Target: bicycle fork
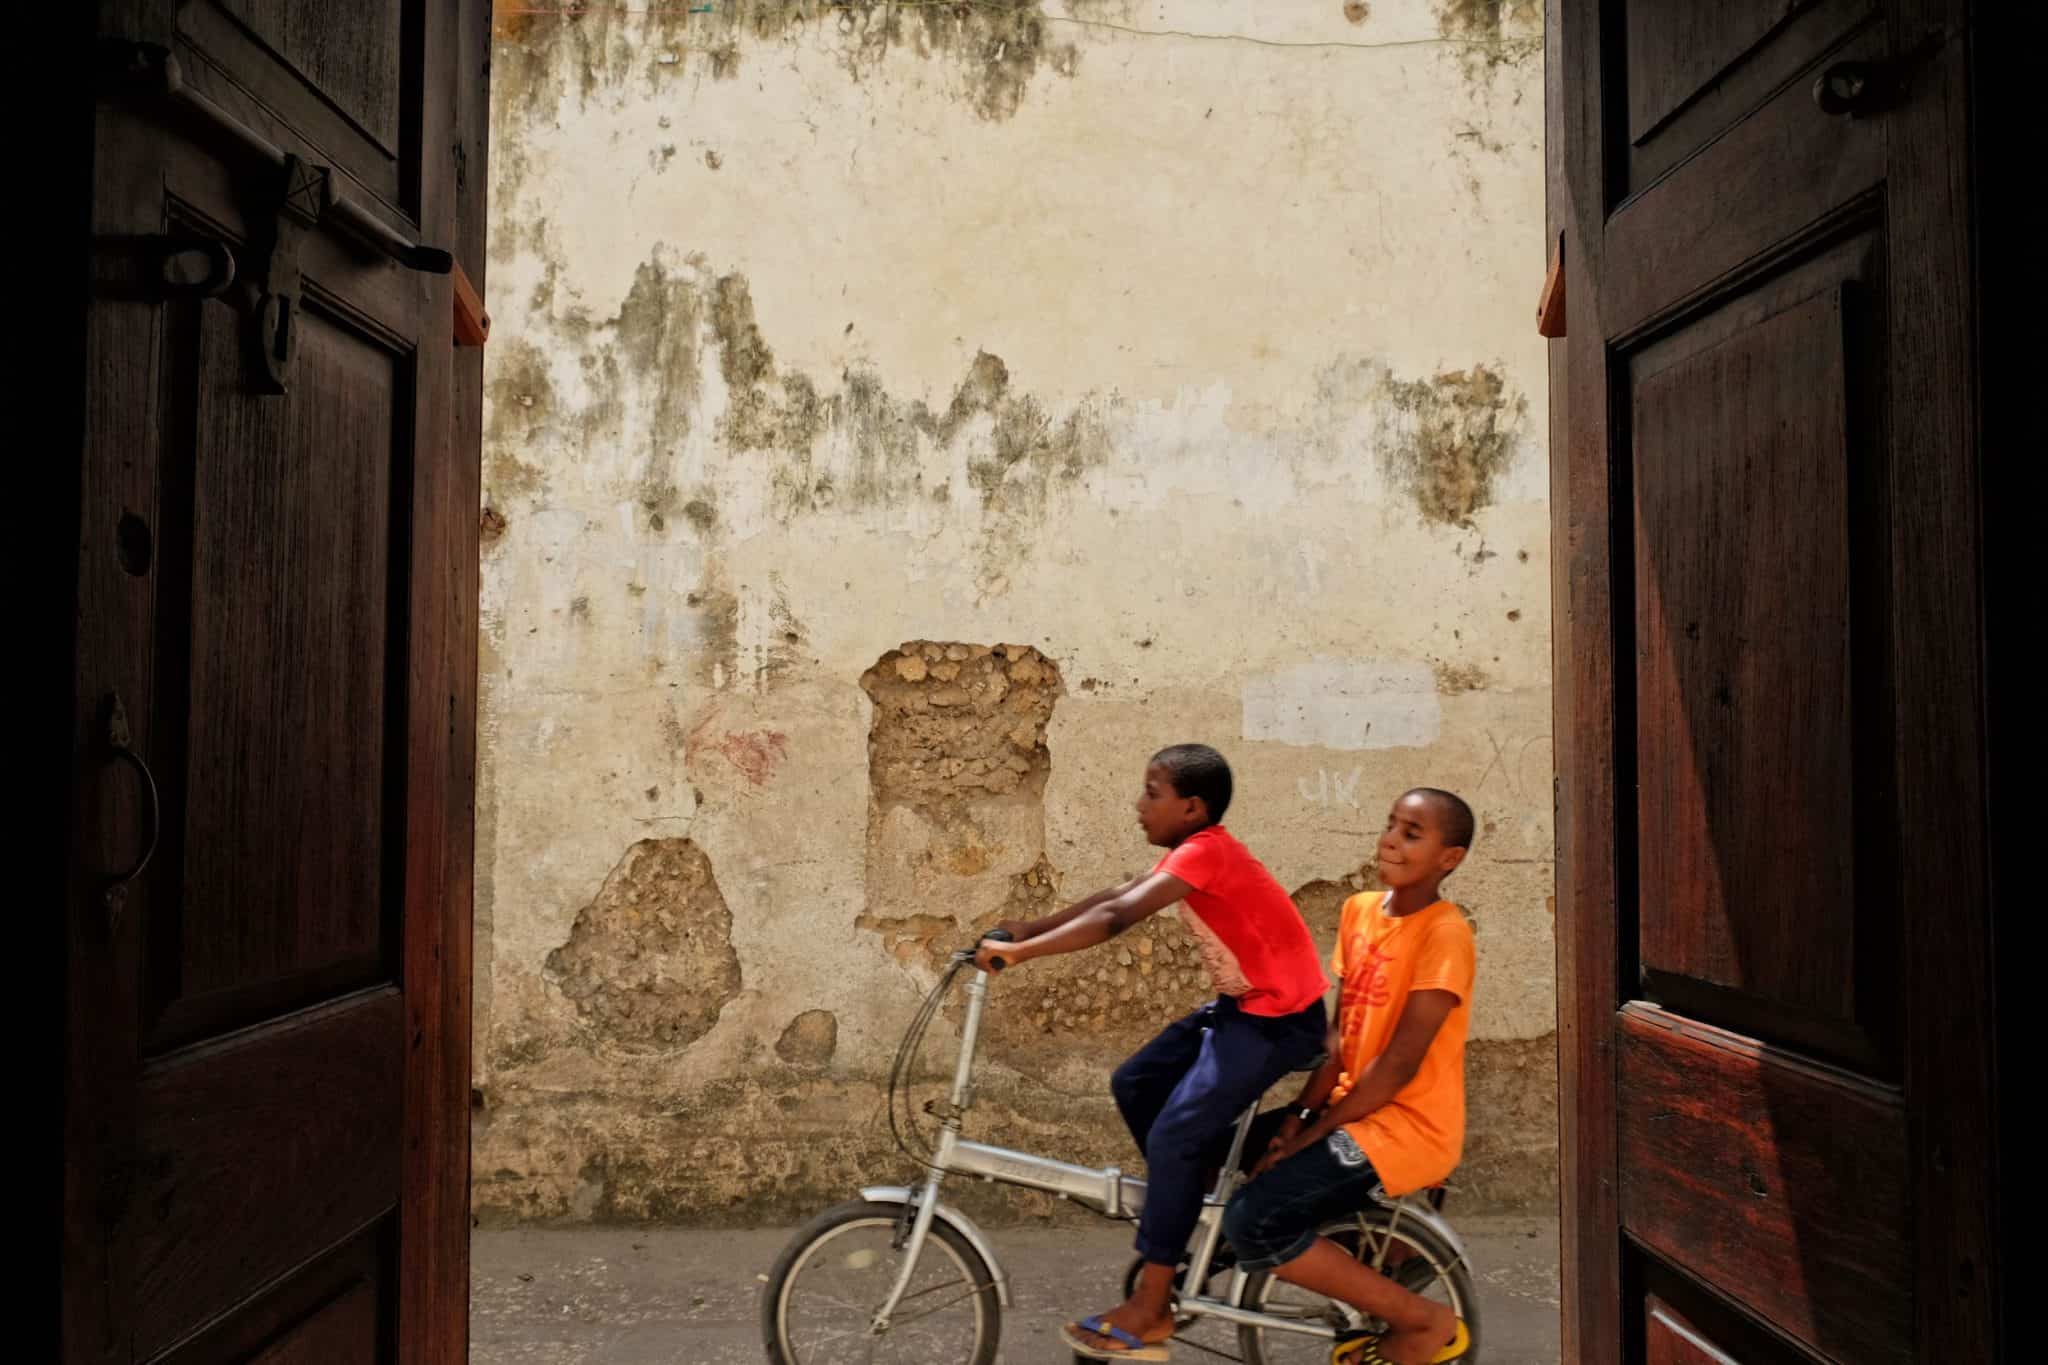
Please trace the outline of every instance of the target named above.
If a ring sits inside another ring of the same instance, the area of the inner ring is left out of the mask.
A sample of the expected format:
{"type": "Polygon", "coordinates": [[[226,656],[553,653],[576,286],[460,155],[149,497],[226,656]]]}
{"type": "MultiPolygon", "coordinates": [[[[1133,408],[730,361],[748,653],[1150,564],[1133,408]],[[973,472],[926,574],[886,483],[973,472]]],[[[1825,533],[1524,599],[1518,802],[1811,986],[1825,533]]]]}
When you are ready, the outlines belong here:
{"type": "Polygon", "coordinates": [[[906,1293],[928,1237],[939,1203],[939,1192],[972,1098],[971,1077],[975,1050],[987,991],[987,975],[977,971],[967,988],[968,1002],[949,1103],[943,1114],[937,1148],[917,1202],[900,1267],[890,1291],[872,1319],[869,1330],[871,1336],[883,1335],[889,1329],[891,1318],[906,1293]]]}

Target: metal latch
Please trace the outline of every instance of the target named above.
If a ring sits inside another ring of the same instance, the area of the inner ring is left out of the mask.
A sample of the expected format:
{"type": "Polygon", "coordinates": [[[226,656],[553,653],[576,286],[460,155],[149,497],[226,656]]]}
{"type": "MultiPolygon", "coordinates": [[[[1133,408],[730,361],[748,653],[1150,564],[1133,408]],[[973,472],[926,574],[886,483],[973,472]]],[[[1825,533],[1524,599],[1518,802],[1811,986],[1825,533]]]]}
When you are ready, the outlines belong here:
{"type": "Polygon", "coordinates": [[[100,49],[102,72],[123,86],[161,96],[197,130],[223,146],[225,153],[256,165],[275,178],[265,197],[276,205],[267,257],[258,281],[260,295],[255,315],[254,345],[262,390],[280,395],[287,390],[302,283],[299,252],[304,232],[316,226],[331,228],[366,251],[422,273],[449,274],[455,262],[448,251],[413,242],[345,191],[340,178],[328,167],[311,163],[283,149],[186,82],[175,55],[158,45],[104,39],[100,49]]]}

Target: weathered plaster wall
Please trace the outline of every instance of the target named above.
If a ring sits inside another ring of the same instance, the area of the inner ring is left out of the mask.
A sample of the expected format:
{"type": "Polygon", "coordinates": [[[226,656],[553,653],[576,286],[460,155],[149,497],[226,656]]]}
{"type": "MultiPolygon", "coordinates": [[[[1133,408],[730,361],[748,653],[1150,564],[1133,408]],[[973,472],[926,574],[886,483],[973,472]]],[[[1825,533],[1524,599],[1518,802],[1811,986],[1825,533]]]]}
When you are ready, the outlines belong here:
{"type": "MultiPolygon", "coordinates": [[[[1543,352],[1528,315],[1542,260],[1538,16],[1473,0],[896,5],[719,4],[556,15],[503,11],[494,58],[492,341],[488,352],[475,1202],[488,1219],[667,1218],[700,1222],[795,1216],[901,1167],[881,1121],[878,1082],[937,956],[978,925],[1144,867],[1129,804],[1144,755],[1165,742],[1200,737],[1232,756],[1242,794],[1229,822],[1291,887],[1326,940],[1392,794],[1425,780],[1464,791],[1483,816],[1481,844],[1452,886],[1476,920],[1481,961],[1464,1206],[1542,1204],[1553,1192],[1552,921],[1543,352]]],[[[1083,1159],[1130,1161],[1105,1091],[1106,1066],[1201,994],[1191,943],[1163,920],[1103,950],[1002,979],[979,1125],[1083,1159]]]]}

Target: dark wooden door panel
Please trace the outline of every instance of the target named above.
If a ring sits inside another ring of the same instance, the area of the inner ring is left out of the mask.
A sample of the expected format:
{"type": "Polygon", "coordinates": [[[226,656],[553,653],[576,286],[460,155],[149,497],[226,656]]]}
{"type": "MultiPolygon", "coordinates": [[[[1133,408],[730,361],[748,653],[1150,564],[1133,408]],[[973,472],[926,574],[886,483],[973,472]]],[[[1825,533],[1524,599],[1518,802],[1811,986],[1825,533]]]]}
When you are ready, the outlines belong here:
{"type": "Polygon", "coordinates": [[[139,1086],[137,1155],[138,1183],[132,1215],[137,1257],[136,1352],[145,1359],[247,1298],[285,1268],[302,1265],[394,1209],[399,1195],[403,1005],[396,990],[386,990],[186,1052],[146,1070],[139,1086]]]}
{"type": "Polygon", "coordinates": [[[163,474],[190,520],[165,529],[176,554],[158,614],[166,660],[158,732],[185,755],[166,785],[178,823],[152,900],[150,963],[152,1050],[313,1003],[396,974],[392,938],[402,893],[405,630],[409,582],[412,357],[312,306],[299,318],[294,391],[272,396],[249,392],[246,320],[224,302],[200,304],[171,333],[167,403],[180,438],[167,448],[163,474]]]}
{"type": "Polygon", "coordinates": [[[1641,1245],[1753,1309],[1780,1330],[1828,1358],[1871,1362],[1912,1360],[1904,1110],[1896,1093],[1647,1007],[1631,1006],[1620,1018],[1619,1080],[1628,1101],[1621,1114],[1621,1206],[1625,1228],[1641,1245]]]}
{"type": "Polygon", "coordinates": [[[1865,230],[1695,316],[1628,358],[1635,521],[1633,567],[1638,958],[1649,995],[1696,1016],[1850,1061],[1884,1075],[1897,1075],[1897,915],[1886,574],[1852,567],[1883,562],[1887,472],[1879,398],[1884,388],[1881,239],[1865,230]]]}
{"type": "Polygon", "coordinates": [[[1823,294],[1655,375],[1636,389],[1638,759],[1643,775],[1639,805],[1641,950],[1644,967],[1707,982],[1836,1019],[1854,1015],[1852,830],[1842,818],[1853,784],[1848,658],[1847,430],[1841,299],[1823,294]]]}

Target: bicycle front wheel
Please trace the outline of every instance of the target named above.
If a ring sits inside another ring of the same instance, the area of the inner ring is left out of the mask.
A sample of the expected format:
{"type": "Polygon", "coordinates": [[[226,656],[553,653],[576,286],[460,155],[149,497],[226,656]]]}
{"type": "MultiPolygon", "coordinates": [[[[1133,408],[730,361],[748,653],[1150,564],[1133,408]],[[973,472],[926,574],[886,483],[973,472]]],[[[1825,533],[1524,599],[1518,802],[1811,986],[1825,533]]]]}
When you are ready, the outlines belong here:
{"type": "Polygon", "coordinates": [[[946,1223],[934,1221],[920,1260],[886,1332],[876,1335],[870,1325],[901,1269],[903,1253],[892,1246],[902,1212],[900,1205],[857,1201],[830,1208],[796,1233],[771,1270],[762,1301],[763,1342],[772,1365],[994,1365],[1000,1334],[1000,1302],[991,1268],[966,1239],[946,1223]]]}
{"type": "MultiPolygon", "coordinates": [[[[1366,1264],[1377,1269],[1408,1290],[1451,1308],[1468,1325],[1471,1345],[1458,1361],[1472,1365],[1479,1360],[1480,1328],[1476,1286],[1469,1268],[1441,1238],[1413,1219],[1376,1206],[1364,1213],[1328,1222],[1317,1231],[1366,1264]]],[[[1266,1270],[1247,1275],[1242,1302],[1252,1311],[1324,1324],[1335,1330],[1384,1330],[1385,1324],[1363,1316],[1348,1306],[1287,1283],[1266,1270]]],[[[1328,1340],[1266,1327],[1240,1326],[1239,1341],[1246,1365],[1326,1365],[1331,1350],[1328,1340]]]]}

